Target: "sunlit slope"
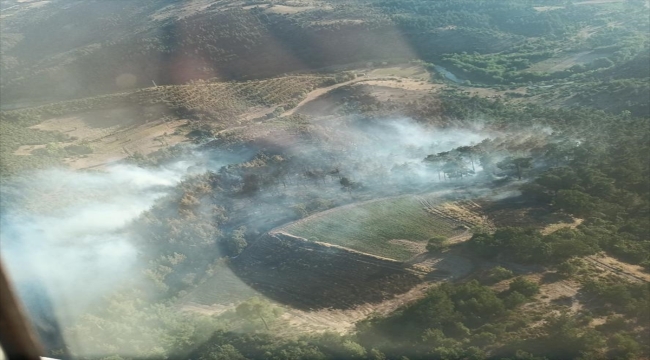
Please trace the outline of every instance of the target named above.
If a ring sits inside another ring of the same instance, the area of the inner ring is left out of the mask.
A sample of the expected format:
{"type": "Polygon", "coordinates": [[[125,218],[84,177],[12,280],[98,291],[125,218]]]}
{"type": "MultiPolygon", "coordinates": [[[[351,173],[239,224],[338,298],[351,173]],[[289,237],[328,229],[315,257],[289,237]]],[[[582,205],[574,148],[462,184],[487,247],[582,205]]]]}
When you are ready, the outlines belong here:
{"type": "Polygon", "coordinates": [[[209,82],[199,81],[185,85],[152,87],[135,91],[55,103],[24,109],[0,112],[0,129],[4,135],[0,150],[0,169],[8,173],[65,162],[74,168],[84,168],[96,166],[137,153],[147,154],[185,140],[185,135],[199,128],[201,134],[208,136],[214,132],[271,118],[296,105],[312,90],[348,79],[344,76],[301,75],[242,82],[209,82]]]}
{"type": "Polygon", "coordinates": [[[317,241],[336,245],[378,256],[404,261],[425,250],[426,243],[432,236],[440,236],[451,237],[464,231],[460,222],[431,212],[428,199],[435,196],[404,196],[378,200],[350,206],[346,206],[320,213],[290,224],[276,231],[305,238],[312,241],[317,241]]]}

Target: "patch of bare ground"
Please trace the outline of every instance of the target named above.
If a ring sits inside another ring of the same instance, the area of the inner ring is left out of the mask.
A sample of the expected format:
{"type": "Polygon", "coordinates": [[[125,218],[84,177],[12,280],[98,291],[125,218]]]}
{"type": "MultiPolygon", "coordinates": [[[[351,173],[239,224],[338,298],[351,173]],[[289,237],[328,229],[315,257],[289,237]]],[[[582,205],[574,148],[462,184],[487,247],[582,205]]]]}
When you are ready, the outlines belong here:
{"type": "Polygon", "coordinates": [[[550,224],[546,226],[542,229],[540,231],[543,235],[547,235],[557,231],[561,229],[567,228],[574,229],[581,224],[585,220],[577,218],[573,218],[571,222],[561,222],[553,224],[550,224]]]}
{"type": "Polygon", "coordinates": [[[185,134],[176,134],[176,129],[181,126],[186,125],[187,121],[183,120],[176,120],[174,121],[159,121],[141,125],[124,131],[113,133],[108,136],[93,140],[90,144],[93,149],[93,153],[88,155],[78,157],[68,158],[64,161],[73,169],[80,169],[100,166],[110,162],[125,158],[136,153],[146,155],[165,147],[174,145],[187,140],[185,134]]]}
{"type": "MultiPolygon", "coordinates": [[[[443,86],[439,84],[433,84],[426,82],[422,80],[412,79],[392,79],[367,80],[364,83],[364,85],[372,86],[378,88],[385,88],[399,90],[418,92],[427,92],[436,88],[440,88],[443,86]]],[[[371,91],[370,93],[372,94],[380,91],[371,91]]],[[[406,94],[406,92],[396,93],[399,94],[406,94]]]]}
{"type": "MultiPolygon", "coordinates": [[[[449,202],[433,206],[427,206],[427,211],[432,213],[461,223],[467,227],[481,227],[485,229],[494,229],[494,226],[487,216],[483,215],[481,205],[471,200],[462,200],[464,201],[449,202]]],[[[458,235],[464,238],[467,234],[458,235]]]]}
{"type": "MultiPolygon", "coordinates": [[[[521,277],[534,282],[540,284],[539,293],[535,295],[532,301],[524,305],[523,310],[528,311],[545,309],[542,313],[547,313],[558,306],[562,306],[569,312],[576,313],[582,310],[584,305],[581,301],[579,293],[581,286],[579,282],[569,279],[558,279],[555,273],[551,272],[538,272],[525,275],[521,277]]],[[[492,289],[498,292],[503,292],[508,290],[510,284],[515,278],[502,281],[492,286],[492,289]]],[[[532,326],[539,326],[542,322],[532,326]]]]}
{"type": "MultiPolygon", "coordinates": [[[[91,147],[94,153],[68,158],[64,160],[71,168],[79,169],[99,166],[109,162],[122,159],[134,153],[148,154],[164,147],[173,145],[186,140],[185,135],[178,128],[188,122],[184,120],[173,120],[169,121],[157,120],[148,121],[143,119],[162,119],[165,114],[165,109],[160,106],[138,108],[121,108],[92,111],[71,116],[52,118],[32,127],[46,131],[56,131],[65,133],[75,140],[70,144],[85,144],[91,147]]],[[[23,148],[18,149],[21,154],[33,151],[35,148],[23,148]]]]}
{"type": "Polygon", "coordinates": [[[394,100],[409,101],[423,96],[434,90],[442,88],[446,85],[429,83],[430,75],[426,69],[421,66],[406,64],[389,67],[356,69],[356,73],[364,75],[351,80],[311,91],[298,105],[282,114],[282,116],[288,116],[297,112],[304,113],[331,114],[335,105],[337,98],[331,94],[335,90],[345,86],[356,84],[363,84],[365,88],[359,89],[366,94],[374,96],[380,101],[394,100]]]}
{"type": "Polygon", "coordinates": [[[643,267],[623,262],[615,258],[602,253],[599,254],[585,257],[584,260],[591,264],[595,269],[599,271],[616,275],[629,281],[638,282],[650,282],[650,274],[644,271],[643,267]]]}
{"type": "Polygon", "coordinates": [[[576,33],[576,38],[581,39],[586,39],[594,35],[598,30],[602,28],[602,26],[598,26],[588,25],[579,30],[577,34],[576,33]]]}
{"type": "Polygon", "coordinates": [[[44,148],[47,146],[42,144],[40,145],[23,145],[14,151],[14,155],[25,156],[31,155],[34,150],[44,148]]]}
{"type": "Polygon", "coordinates": [[[562,9],[566,8],[563,6],[537,6],[532,8],[539,12],[544,12],[562,9]]]}
{"type": "Polygon", "coordinates": [[[579,300],[577,296],[581,286],[578,282],[570,280],[563,280],[559,281],[540,285],[540,294],[536,297],[545,304],[553,304],[566,306],[570,312],[576,313],[582,309],[583,305],[579,300]]]}
{"type": "Polygon", "coordinates": [[[369,303],[357,306],[356,308],[348,310],[324,309],[316,311],[305,311],[293,309],[287,309],[281,318],[286,325],[275,331],[281,335],[293,335],[328,332],[333,332],[344,334],[354,331],[355,323],[371,316],[385,316],[393,312],[399,308],[423,298],[426,294],[427,290],[435,285],[431,283],[423,283],[414,287],[406,293],[397,296],[392,299],[376,304],[369,303]]]}
{"type": "Polygon", "coordinates": [[[160,21],[168,19],[181,19],[189,17],[205,11],[218,11],[244,5],[244,1],[234,1],[220,2],[212,0],[188,0],[190,1],[177,2],[161,9],[151,15],[152,20],[156,20],[160,21]]]}
{"type": "Polygon", "coordinates": [[[376,68],[372,69],[367,72],[366,77],[374,78],[391,77],[408,78],[408,79],[429,81],[430,77],[430,73],[423,67],[418,65],[404,64],[403,65],[391,66],[376,68]]]}
{"type": "Polygon", "coordinates": [[[313,6],[297,6],[277,5],[273,5],[265,10],[267,13],[282,14],[293,14],[309,10],[315,9],[315,7],[313,6]]]}
{"type": "Polygon", "coordinates": [[[334,20],[326,20],[312,21],[311,24],[316,25],[327,25],[338,24],[343,25],[360,24],[364,23],[364,20],[358,19],[338,19],[334,20]]]}

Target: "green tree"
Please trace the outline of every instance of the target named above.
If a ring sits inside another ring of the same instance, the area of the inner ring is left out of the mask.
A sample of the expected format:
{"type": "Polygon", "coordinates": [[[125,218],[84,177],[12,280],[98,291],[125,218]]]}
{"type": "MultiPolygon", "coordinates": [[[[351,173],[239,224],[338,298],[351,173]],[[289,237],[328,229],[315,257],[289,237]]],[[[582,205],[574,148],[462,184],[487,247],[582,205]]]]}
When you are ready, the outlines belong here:
{"type": "Polygon", "coordinates": [[[509,292],[517,292],[527,297],[531,297],[539,293],[539,285],[532,281],[526,279],[522,277],[518,277],[510,283],[509,288],[509,292]]]}
{"type": "Polygon", "coordinates": [[[516,175],[520,181],[523,176],[525,170],[532,168],[532,157],[521,157],[517,158],[509,157],[496,164],[499,169],[506,171],[510,174],[516,175]]]}
{"type": "Polygon", "coordinates": [[[514,276],[512,271],[507,269],[500,266],[497,266],[493,268],[488,272],[488,277],[489,281],[493,283],[500,282],[500,281],[512,278],[514,276]]]}
{"type": "Polygon", "coordinates": [[[260,320],[268,331],[269,329],[268,323],[278,317],[281,313],[281,309],[274,306],[268,301],[258,297],[253,297],[236,306],[236,314],[242,318],[249,321],[260,320]]]}
{"type": "Polygon", "coordinates": [[[440,236],[436,236],[430,239],[429,238],[426,248],[428,252],[432,253],[436,253],[444,250],[447,246],[446,244],[447,238],[440,236]]]}
{"type": "Polygon", "coordinates": [[[226,240],[226,244],[227,250],[231,256],[237,256],[248,246],[245,236],[247,229],[245,226],[242,226],[237,229],[233,231],[231,237],[226,240]]]}
{"type": "Polygon", "coordinates": [[[224,345],[214,345],[209,348],[206,352],[206,354],[202,355],[198,360],[246,360],[246,358],[233,346],[229,344],[224,345]]]}

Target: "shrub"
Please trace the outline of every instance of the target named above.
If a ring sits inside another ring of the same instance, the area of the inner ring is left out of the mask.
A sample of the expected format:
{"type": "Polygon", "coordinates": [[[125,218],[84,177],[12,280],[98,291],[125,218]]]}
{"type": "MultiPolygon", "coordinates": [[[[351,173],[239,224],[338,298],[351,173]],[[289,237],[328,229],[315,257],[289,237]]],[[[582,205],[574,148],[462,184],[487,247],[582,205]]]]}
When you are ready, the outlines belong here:
{"type": "Polygon", "coordinates": [[[489,271],[488,276],[489,281],[495,283],[504,280],[512,278],[514,275],[512,271],[507,269],[500,266],[498,266],[493,268],[489,271]]]}
{"type": "Polygon", "coordinates": [[[517,292],[527,297],[531,297],[539,293],[539,285],[534,282],[521,277],[519,277],[509,284],[509,291],[512,293],[517,292]]]}
{"type": "Polygon", "coordinates": [[[440,236],[436,236],[430,239],[429,238],[426,248],[428,252],[434,253],[442,251],[447,247],[446,242],[447,238],[440,236]]]}

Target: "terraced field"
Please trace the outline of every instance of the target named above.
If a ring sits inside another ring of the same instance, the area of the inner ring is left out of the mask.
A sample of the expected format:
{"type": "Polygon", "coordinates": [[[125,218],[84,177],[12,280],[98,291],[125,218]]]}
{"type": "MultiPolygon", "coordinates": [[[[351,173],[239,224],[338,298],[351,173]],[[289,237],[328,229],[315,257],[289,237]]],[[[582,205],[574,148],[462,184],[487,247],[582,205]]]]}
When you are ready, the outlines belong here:
{"type": "Polygon", "coordinates": [[[450,237],[463,232],[462,223],[450,217],[428,211],[436,201],[437,195],[432,194],[423,196],[404,196],[378,200],[350,206],[346,206],[314,215],[276,230],[313,241],[332,244],[378,256],[404,261],[423,251],[428,239],[436,235],[450,237]]]}

